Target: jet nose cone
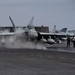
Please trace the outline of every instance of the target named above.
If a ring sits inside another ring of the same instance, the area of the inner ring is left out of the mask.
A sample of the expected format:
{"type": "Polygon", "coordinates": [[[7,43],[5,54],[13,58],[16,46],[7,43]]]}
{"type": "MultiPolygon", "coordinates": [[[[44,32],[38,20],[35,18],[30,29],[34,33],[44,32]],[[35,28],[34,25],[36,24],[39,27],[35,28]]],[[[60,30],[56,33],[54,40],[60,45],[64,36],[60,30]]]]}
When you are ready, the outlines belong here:
{"type": "Polygon", "coordinates": [[[38,37],[38,34],[36,33],[33,34],[34,37],[38,37]]]}

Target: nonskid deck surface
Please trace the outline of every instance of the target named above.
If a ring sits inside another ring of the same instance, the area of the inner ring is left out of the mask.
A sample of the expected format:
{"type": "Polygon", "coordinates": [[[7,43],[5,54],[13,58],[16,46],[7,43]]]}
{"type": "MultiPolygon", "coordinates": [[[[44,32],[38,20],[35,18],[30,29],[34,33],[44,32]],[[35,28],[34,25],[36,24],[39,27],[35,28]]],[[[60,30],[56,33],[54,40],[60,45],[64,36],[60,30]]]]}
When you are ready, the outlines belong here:
{"type": "Polygon", "coordinates": [[[0,50],[0,52],[4,52],[2,51],[7,52],[24,52],[29,51],[40,52],[38,51],[43,52],[51,52],[49,51],[62,52],[71,53],[75,53],[75,48],[73,47],[46,47],[45,49],[41,48],[43,49],[30,48],[9,48],[1,47],[0,50]]]}
{"type": "MultiPolygon", "coordinates": [[[[75,75],[75,53],[62,52],[58,51],[47,50],[31,49],[14,49],[0,48],[0,74],[3,75],[64,75],[62,74],[67,75],[75,75]]],[[[59,48],[60,50],[63,48],[59,48]]],[[[54,49],[53,47],[52,49],[54,49]]]]}
{"type": "Polygon", "coordinates": [[[47,47],[47,50],[60,52],[64,52],[71,53],[75,53],[75,48],[73,47],[47,47]]]}

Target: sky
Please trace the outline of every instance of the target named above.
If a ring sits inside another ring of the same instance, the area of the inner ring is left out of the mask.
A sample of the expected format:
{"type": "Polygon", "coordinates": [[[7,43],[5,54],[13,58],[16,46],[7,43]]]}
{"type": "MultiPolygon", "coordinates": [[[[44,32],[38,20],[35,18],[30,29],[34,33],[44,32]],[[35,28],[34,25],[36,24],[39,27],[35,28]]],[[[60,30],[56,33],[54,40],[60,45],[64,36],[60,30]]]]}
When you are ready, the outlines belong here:
{"type": "Polygon", "coordinates": [[[40,25],[49,26],[49,29],[52,30],[55,24],[56,25],[58,30],[59,29],[66,27],[70,30],[75,30],[75,0],[0,0],[0,26],[12,26],[12,25],[9,19],[9,16],[11,16],[16,26],[24,26],[25,24],[25,27],[33,16],[34,16],[34,20],[33,24],[36,26],[42,26],[40,25]]]}

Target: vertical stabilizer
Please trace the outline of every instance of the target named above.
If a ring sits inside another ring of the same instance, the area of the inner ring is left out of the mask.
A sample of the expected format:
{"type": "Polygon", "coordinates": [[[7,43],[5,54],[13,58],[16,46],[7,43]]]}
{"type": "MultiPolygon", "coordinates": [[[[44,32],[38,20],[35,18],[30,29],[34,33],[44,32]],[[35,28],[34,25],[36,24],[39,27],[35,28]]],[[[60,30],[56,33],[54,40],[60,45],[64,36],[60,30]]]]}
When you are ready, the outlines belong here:
{"type": "Polygon", "coordinates": [[[62,30],[61,28],[61,32],[65,32],[66,33],[67,32],[67,28],[63,28],[62,30]]]}
{"type": "Polygon", "coordinates": [[[56,25],[54,25],[53,33],[54,32],[55,34],[56,30],[56,25]]]}
{"type": "Polygon", "coordinates": [[[15,31],[15,27],[16,28],[14,23],[11,17],[9,15],[9,18],[13,26],[13,27],[15,31]]]}
{"type": "Polygon", "coordinates": [[[27,28],[32,29],[34,28],[33,22],[34,18],[34,15],[27,26],[27,28]]]}

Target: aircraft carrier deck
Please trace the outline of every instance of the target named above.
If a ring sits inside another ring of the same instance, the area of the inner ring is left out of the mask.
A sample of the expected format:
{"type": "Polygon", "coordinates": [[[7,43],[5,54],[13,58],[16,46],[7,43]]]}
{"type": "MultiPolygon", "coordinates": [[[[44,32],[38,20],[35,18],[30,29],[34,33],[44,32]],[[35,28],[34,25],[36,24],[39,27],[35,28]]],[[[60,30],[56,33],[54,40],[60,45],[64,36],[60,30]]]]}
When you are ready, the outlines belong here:
{"type": "Polygon", "coordinates": [[[66,48],[59,48],[55,49],[56,48],[50,48],[45,50],[41,49],[16,49],[0,48],[0,75],[75,75],[75,52],[69,52],[61,51],[62,50],[66,50],[66,51],[70,50],[74,50],[74,48],[68,48],[64,47],[66,48]],[[60,50],[59,52],[58,49],[60,50]]]}
{"type": "MultiPolygon", "coordinates": [[[[42,49],[44,48],[39,49],[29,48],[31,49],[25,48],[12,48],[14,47],[10,48],[12,47],[6,48],[0,47],[0,75],[75,75],[75,48],[73,48],[73,44],[71,42],[71,47],[66,47],[66,42],[62,42],[64,43],[51,45],[46,45],[47,49],[42,49]]],[[[31,45],[34,46],[34,45],[35,44],[31,45]]]]}

